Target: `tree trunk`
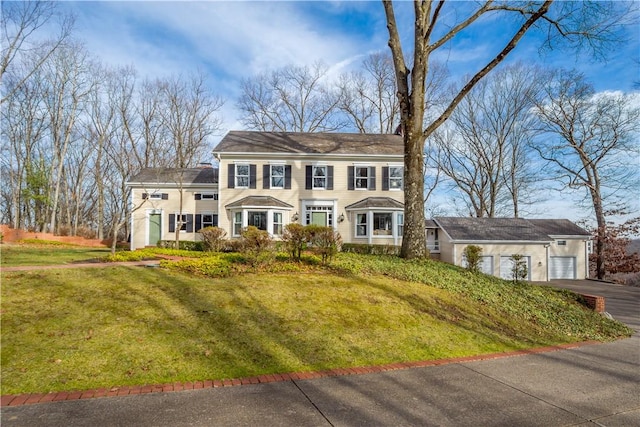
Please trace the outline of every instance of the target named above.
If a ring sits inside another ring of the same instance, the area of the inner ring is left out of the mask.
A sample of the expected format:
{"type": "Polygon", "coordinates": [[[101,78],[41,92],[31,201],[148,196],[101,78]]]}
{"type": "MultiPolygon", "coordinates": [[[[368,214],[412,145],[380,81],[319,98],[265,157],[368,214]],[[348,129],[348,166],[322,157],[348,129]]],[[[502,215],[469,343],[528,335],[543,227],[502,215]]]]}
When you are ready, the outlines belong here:
{"type": "Polygon", "coordinates": [[[405,154],[406,161],[412,164],[405,164],[404,174],[405,190],[405,219],[404,231],[401,252],[401,256],[406,259],[425,257],[429,255],[426,245],[424,203],[424,176],[422,172],[424,140],[421,133],[406,132],[404,136],[405,154]]]}

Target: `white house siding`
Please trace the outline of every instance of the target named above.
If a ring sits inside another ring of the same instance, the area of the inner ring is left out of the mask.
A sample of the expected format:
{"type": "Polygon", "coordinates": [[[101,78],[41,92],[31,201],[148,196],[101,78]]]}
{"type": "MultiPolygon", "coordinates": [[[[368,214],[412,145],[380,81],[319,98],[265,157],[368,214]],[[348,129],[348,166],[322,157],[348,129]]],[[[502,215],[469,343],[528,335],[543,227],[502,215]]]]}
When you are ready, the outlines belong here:
{"type": "Polygon", "coordinates": [[[510,256],[514,254],[518,254],[529,256],[531,263],[530,280],[535,281],[547,281],[547,249],[544,242],[522,243],[484,243],[480,242],[470,243],[454,243],[441,236],[441,247],[440,260],[460,266],[463,266],[463,254],[466,246],[473,244],[482,248],[482,255],[487,256],[491,255],[493,263],[492,270],[494,276],[501,277],[500,260],[500,256],[510,256]]]}
{"type": "MultiPolygon", "coordinates": [[[[382,190],[382,167],[399,164],[397,159],[390,158],[384,159],[374,156],[366,157],[338,158],[330,156],[315,157],[311,156],[285,159],[276,157],[258,160],[253,157],[242,157],[223,154],[220,160],[220,206],[219,225],[232,235],[233,221],[232,212],[224,206],[248,196],[270,196],[293,206],[290,210],[284,210],[283,221],[285,225],[291,222],[294,214],[298,215],[298,223],[305,224],[303,204],[307,201],[323,202],[334,207],[334,226],[341,235],[344,243],[367,243],[367,239],[355,239],[355,216],[346,211],[344,207],[369,197],[388,197],[404,203],[404,192],[397,190],[382,190]],[[263,189],[263,165],[282,164],[291,165],[291,189],[263,189]],[[306,166],[315,164],[333,166],[333,190],[309,190],[305,189],[306,166]],[[228,165],[237,163],[256,165],[256,188],[228,188],[228,165]],[[375,190],[348,190],[348,166],[361,165],[375,166],[375,190]],[[344,222],[337,221],[344,214],[344,222]]],[[[373,244],[402,244],[399,240],[392,237],[374,237],[373,244]]],[[[265,157],[260,155],[253,154],[257,157],[265,157]]]]}
{"type": "MultiPolygon", "coordinates": [[[[132,207],[137,208],[132,217],[132,233],[130,246],[133,250],[157,243],[149,241],[149,231],[148,222],[150,214],[157,213],[161,214],[161,235],[160,240],[175,240],[175,232],[169,232],[169,215],[180,213],[180,190],[171,184],[159,184],[156,189],[149,186],[142,188],[132,188],[132,207]],[[167,194],[167,200],[149,198],[143,199],[143,193],[150,195],[154,193],[167,194]]],[[[218,189],[203,186],[191,187],[183,189],[182,208],[182,213],[194,215],[206,213],[218,214],[218,200],[195,200],[195,193],[216,193],[218,189]]],[[[180,240],[187,241],[201,240],[201,236],[195,229],[191,232],[180,231],[180,240]]]]}
{"type": "Polygon", "coordinates": [[[587,239],[583,237],[578,238],[572,237],[560,237],[554,236],[554,240],[549,248],[549,257],[575,257],[575,279],[584,279],[588,276],[587,267],[587,261],[588,257],[587,250],[587,239]],[[564,245],[559,245],[557,241],[563,241],[567,243],[564,245]]]}

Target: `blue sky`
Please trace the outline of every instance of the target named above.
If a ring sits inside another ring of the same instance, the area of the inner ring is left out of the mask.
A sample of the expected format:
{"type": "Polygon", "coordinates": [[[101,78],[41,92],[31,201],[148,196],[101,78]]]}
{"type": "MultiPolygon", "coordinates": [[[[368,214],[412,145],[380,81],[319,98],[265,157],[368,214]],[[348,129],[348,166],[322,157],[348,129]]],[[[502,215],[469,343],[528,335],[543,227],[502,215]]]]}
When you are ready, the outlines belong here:
{"type": "MultiPolygon", "coordinates": [[[[240,92],[240,79],[288,64],[307,65],[322,60],[336,74],[358,67],[361,61],[370,53],[387,49],[388,36],[382,3],[378,1],[279,1],[112,1],[88,2],[66,2],[61,5],[76,14],[76,37],[86,43],[87,49],[108,65],[134,65],[141,77],[158,77],[201,70],[207,74],[213,91],[227,101],[222,111],[224,131],[241,128],[235,105],[240,92]]],[[[640,26],[637,22],[626,28],[627,43],[609,51],[606,61],[595,61],[590,55],[558,50],[539,54],[541,34],[534,32],[527,35],[506,62],[523,61],[547,66],[577,68],[587,75],[598,91],[615,90],[629,92],[640,79],[640,26]]],[[[446,49],[437,53],[436,59],[446,62],[453,76],[475,72],[501,45],[496,44],[513,24],[489,16],[472,32],[464,34],[446,49]]],[[[396,15],[403,40],[407,44],[412,38],[413,5],[409,2],[397,2],[396,15]]],[[[469,3],[457,2],[455,7],[465,7],[469,3]]],[[[452,15],[444,14],[443,20],[451,19],[452,15]]]]}
{"type": "MultiPolygon", "coordinates": [[[[379,1],[316,2],[294,1],[236,1],[232,2],[212,1],[97,1],[63,3],[77,15],[76,35],[86,43],[88,49],[106,63],[114,65],[134,65],[142,76],[153,77],[201,70],[208,74],[213,90],[226,99],[225,124],[229,127],[238,127],[237,114],[232,107],[239,94],[239,79],[287,64],[305,65],[321,60],[337,73],[356,67],[369,53],[387,49],[388,36],[382,6],[379,1]]],[[[588,55],[579,55],[565,51],[552,51],[540,55],[538,48],[540,44],[539,34],[529,34],[508,59],[581,69],[590,78],[598,90],[632,90],[634,82],[639,80],[640,28],[637,24],[628,26],[627,35],[629,42],[610,53],[606,62],[596,62],[588,55]]],[[[476,70],[482,60],[495,53],[498,46],[494,41],[507,31],[509,23],[489,18],[471,33],[465,34],[449,48],[437,53],[436,58],[447,63],[452,74],[461,75],[476,70]]],[[[410,2],[399,2],[396,13],[405,43],[412,39],[412,6],[410,2]]]]}

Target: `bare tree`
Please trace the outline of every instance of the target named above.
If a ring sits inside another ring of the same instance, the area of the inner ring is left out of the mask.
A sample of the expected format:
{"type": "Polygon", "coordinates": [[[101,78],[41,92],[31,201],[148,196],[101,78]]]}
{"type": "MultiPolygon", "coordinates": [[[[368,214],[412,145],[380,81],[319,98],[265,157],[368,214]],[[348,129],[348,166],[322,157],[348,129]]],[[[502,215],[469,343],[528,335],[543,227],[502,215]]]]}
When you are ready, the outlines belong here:
{"type": "Polygon", "coordinates": [[[525,148],[535,133],[530,112],[533,100],[537,95],[540,78],[537,68],[516,64],[497,71],[477,84],[452,113],[447,129],[432,135],[438,144],[438,167],[448,178],[468,209],[467,214],[477,217],[507,215],[519,216],[521,203],[530,202],[523,197],[533,194],[534,170],[530,166],[529,152],[525,148]]]}
{"type": "MultiPolygon", "coordinates": [[[[46,165],[50,162],[41,157],[42,152],[39,148],[47,129],[47,122],[42,104],[45,87],[41,79],[33,77],[17,86],[22,80],[22,65],[13,67],[5,75],[3,84],[11,94],[0,110],[2,122],[0,129],[4,143],[2,145],[2,172],[1,176],[3,201],[3,214],[5,223],[11,223],[14,228],[26,228],[39,229],[44,223],[37,220],[46,216],[48,174],[46,165]]],[[[23,67],[30,68],[28,63],[23,67]]]]}
{"type": "Polygon", "coordinates": [[[328,70],[321,62],[311,66],[300,67],[291,65],[268,73],[264,73],[242,81],[242,94],[238,102],[238,107],[242,112],[242,122],[250,129],[266,131],[297,132],[324,132],[333,131],[343,128],[344,124],[337,114],[337,107],[339,100],[339,95],[332,92],[329,85],[325,82],[328,70]]]}
{"type": "Polygon", "coordinates": [[[401,256],[408,258],[427,256],[426,242],[424,236],[424,178],[423,173],[425,140],[448,119],[459,103],[479,81],[501,63],[518,44],[526,33],[537,25],[548,30],[548,43],[555,43],[556,35],[573,47],[579,47],[584,40],[593,47],[598,48],[601,42],[609,41],[617,36],[615,24],[621,15],[614,10],[619,6],[613,3],[559,2],[552,7],[554,1],[534,2],[485,1],[475,4],[427,0],[414,2],[414,16],[413,61],[410,70],[406,63],[392,2],[388,0],[383,1],[389,35],[389,45],[393,57],[400,108],[401,123],[404,130],[405,154],[405,223],[401,256]],[[495,23],[502,19],[512,19],[517,21],[516,30],[510,34],[505,31],[504,39],[494,41],[502,46],[497,54],[486,62],[459,90],[443,109],[425,124],[425,98],[427,77],[430,71],[431,55],[446,46],[459,35],[476,26],[480,18],[492,14],[495,23]]]}
{"type": "Polygon", "coordinates": [[[399,124],[398,113],[398,102],[395,93],[395,82],[393,65],[390,54],[378,52],[370,55],[363,61],[361,70],[341,75],[338,84],[338,88],[340,95],[338,107],[358,131],[362,133],[376,133],[385,134],[393,133],[399,124]]]}
{"type": "Polygon", "coordinates": [[[58,11],[59,3],[47,1],[25,0],[27,1],[5,1],[0,4],[1,11],[0,16],[0,21],[2,37],[2,54],[0,60],[0,82],[4,80],[4,75],[22,54],[33,55],[34,51],[38,53],[38,59],[30,62],[30,68],[22,73],[20,79],[12,84],[10,90],[5,90],[0,101],[1,105],[31,77],[36,70],[44,64],[55,51],[63,45],[70,35],[74,19],[70,14],[63,14],[58,11]],[[47,40],[37,39],[39,29],[53,22],[59,27],[56,35],[47,40]]]}
{"type": "Polygon", "coordinates": [[[45,104],[49,121],[50,138],[52,157],[51,161],[52,173],[51,177],[52,189],[49,226],[52,233],[57,232],[58,207],[60,200],[60,194],[66,157],[69,147],[78,137],[76,129],[76,122],[84,105],[85,98],[93,89],[90,78],[90,58],[83,46],[79,44],[73,44],[57,50],[43,66],[44,70],[43,77],[47,87],[45,104]]]}
{"type": "Polygon", "coordinates": [[[200,160],[203,153],[211,151],[207,139],[221,128],[221,121],[217,114],[223,103],[222,99],[212,94],[207,88],[204,75],[200,74],[186,79],[175,77],[169,80],[162,86],[165,103],[160,112],[163,118],[163,124],[166,128],[172,145],[172,151],[175,155],[173,167],[175,171],[174,176],[179,192],[179,204],[178,223],[176,229],[176,245],[179,241],[179,231],[182,224],[182,210],[183,202],[184,170],[200,160]]]}
{"type": "Polygon", "coordinates": [[[607,230],[606,210],[619,209],[629,202],[629,193],[638,187],[637,157],[640,153],[637,143],[640,130],[640,98],[637,94],[605,93],[597,94],[581,73],[559,70],[549,77],[544,88],[545,100],[536,103],[536,110],[543,136],[532,146],[550,166],[549,171],[566,188],[583,191],[595,216],[597,227],[596,252],[596,273],[599,280],[605,276],[606,249],[605,245],[607,230]]]}

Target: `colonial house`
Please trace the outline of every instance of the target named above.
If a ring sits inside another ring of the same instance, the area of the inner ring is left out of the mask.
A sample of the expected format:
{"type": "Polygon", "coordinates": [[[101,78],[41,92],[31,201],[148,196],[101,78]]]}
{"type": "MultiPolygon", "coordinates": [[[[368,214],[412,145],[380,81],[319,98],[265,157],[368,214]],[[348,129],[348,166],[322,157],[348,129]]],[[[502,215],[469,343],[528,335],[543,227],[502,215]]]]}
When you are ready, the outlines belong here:
{"type": "Polygon", "coordinates": [[[276,239],[281,237],[284,225],[294,222],[330,226],[340,233],[344,242],[390,245],[400,245],[404,222],[403,145],[402,136],[328,133],[295,133],[232,131],[227,134],[213,151],[220,168],[172,169],[146,169],[131,179],[129,185],[132,189],[132,206],[140,206],[132,215],[131,249],[154,245],[159,240],[174,240],[177,231],[181,240],[198,240],[197,230],[207,225],[215,225],[224,229],[230,238],[238,238],[243,228],[251,225],[268,232],[276,239]]]}
{"type": "MultiPolygon", "coordinates": [[[[143,170],[129,181],[133,211],[131,222],[131,250],[155,245],[162,240],[175,240],[177,232],[181,240],[200,241],[199,230],[207,226],[220,226],[231,239],[239,238],[242,229],[250,225],[266,231],[275,239],[280,239],[285,225],[296,222],[305,225],[313,224],[331,227],[340,233],[345,243],[399,246],[402,242],[404,219],[404,154],[402,136],[396,135],[230,131],[213,150],[219,167],[208,165],[187,169],[155,168],[143,170]]],[[[456,265],[465,266],[464,248],[472,243],[483,248],[482,271],[509,279],[511,254],[522,254],[528,264],[529,280],[545,281],[557,278],[583,278],[587,276],[588,233],[567,220],[538,220],[491,218],[455,218],[439,217],[427,221],[425,234],[432,256],[456,265]]]]}

